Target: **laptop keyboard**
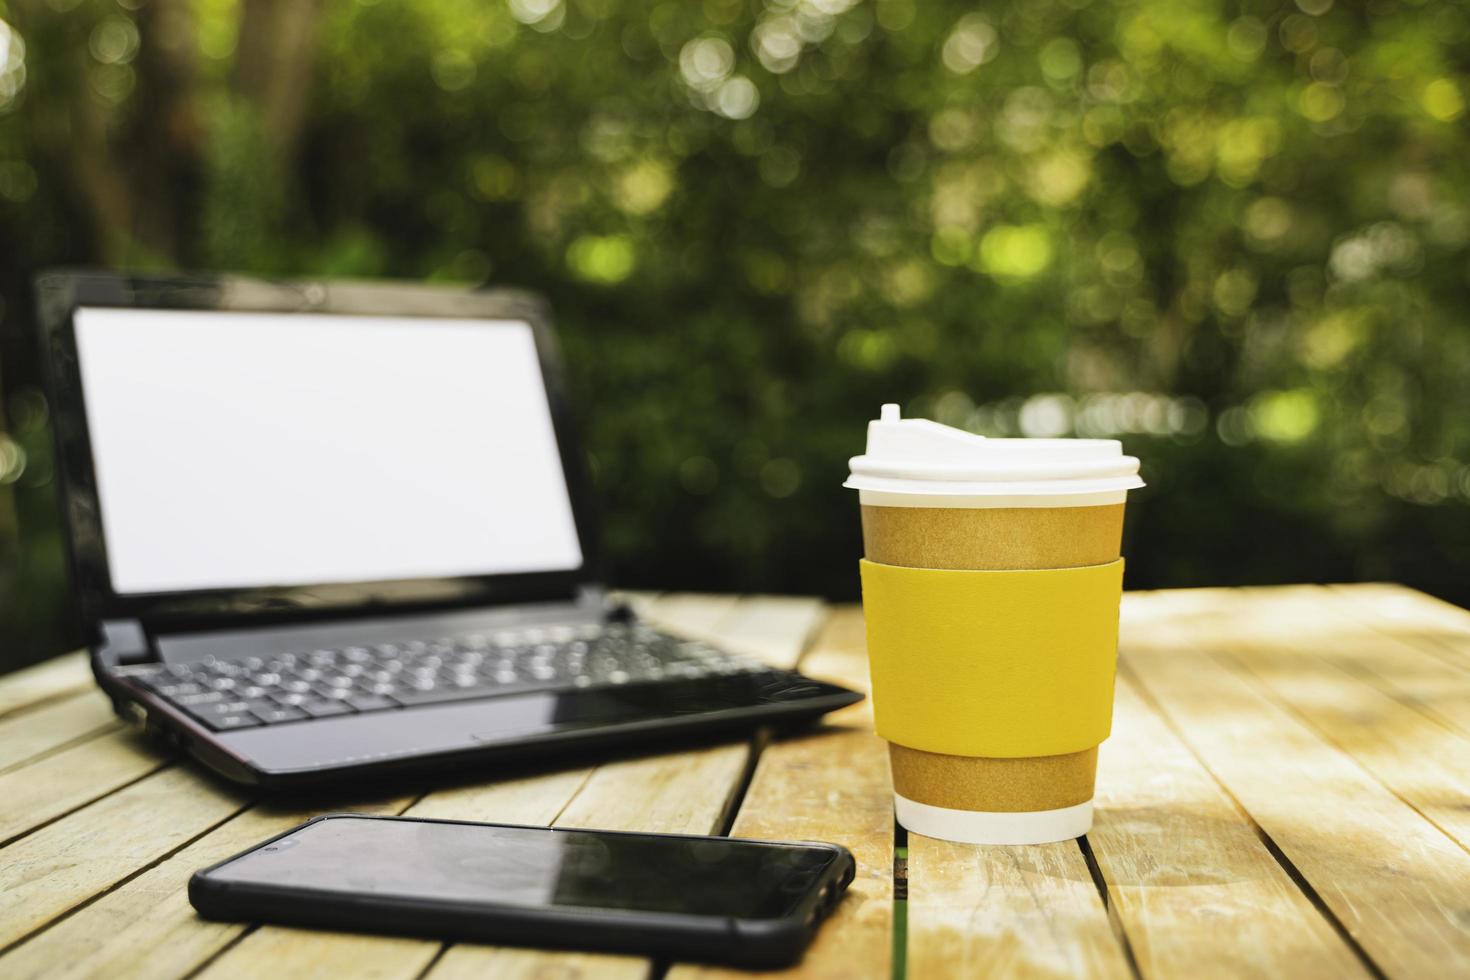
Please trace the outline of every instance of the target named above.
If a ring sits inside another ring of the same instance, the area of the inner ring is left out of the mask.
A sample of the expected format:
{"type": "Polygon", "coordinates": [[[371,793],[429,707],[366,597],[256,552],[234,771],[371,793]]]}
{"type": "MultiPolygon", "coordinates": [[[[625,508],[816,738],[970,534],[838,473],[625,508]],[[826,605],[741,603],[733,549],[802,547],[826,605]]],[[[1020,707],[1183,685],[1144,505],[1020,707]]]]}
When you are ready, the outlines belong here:
{"type": "Polygon", "coordinates": [[[435,640],[348,647],[230,660],[211,658],[193,664],[150,664],[117,668],[117,673],[163,697],[212,729],[221,731],[520,693],[597,688],[763,671],[771,668],[757,661],[727,653],[703,643],[671,636],[641,625],[610,624],[521,630],[435,640]]]}

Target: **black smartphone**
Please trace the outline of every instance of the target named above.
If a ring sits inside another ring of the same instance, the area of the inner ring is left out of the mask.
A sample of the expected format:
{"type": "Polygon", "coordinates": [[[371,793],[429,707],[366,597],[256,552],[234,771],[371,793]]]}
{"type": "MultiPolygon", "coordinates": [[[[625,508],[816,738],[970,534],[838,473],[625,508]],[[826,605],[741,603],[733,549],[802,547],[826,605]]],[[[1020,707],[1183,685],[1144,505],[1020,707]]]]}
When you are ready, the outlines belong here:
{"type": "Polygon", "coordinates": [[[206,918],[409,935],[438,939],[621,952],[760,968],[789,966],[800,959],[821,919],[833,908],[854,876],[854,859],[845,848],[828,843],[763,841],[716,837],[565,829],[331,813],[314,819],[191,876],[190,903],[206,918]]]}

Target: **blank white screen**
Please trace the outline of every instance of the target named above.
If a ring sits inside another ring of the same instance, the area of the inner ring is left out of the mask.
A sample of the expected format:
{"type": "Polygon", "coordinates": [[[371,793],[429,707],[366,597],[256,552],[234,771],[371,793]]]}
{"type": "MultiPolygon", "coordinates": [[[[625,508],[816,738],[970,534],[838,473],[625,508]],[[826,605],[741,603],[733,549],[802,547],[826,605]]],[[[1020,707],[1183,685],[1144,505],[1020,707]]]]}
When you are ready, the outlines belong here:
{"type": "Polygon", "coordinates": [[[520,321],[83,308],[74,315],[81,373],[112,586],[119,594],[576,570],[583,561],[531,327],[520,321]]]}

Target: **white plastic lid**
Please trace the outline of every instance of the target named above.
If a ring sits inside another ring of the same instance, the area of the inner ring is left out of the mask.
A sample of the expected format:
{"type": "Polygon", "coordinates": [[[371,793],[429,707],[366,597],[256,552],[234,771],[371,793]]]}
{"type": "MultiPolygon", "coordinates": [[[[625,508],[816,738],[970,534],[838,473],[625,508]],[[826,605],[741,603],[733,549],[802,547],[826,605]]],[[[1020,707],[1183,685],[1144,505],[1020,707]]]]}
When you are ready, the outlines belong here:
{"type": "Polygon", "coordinates": [[[882,494],[971,497],[1103,496],[1118,498],[1127,491],[1145,486],[1138,475],[1139,459],[1123,455],[1120,441],[1099,439],[989,438],[923,419],[902,419],[897,404],[884,404],[879,419],[869,422],[866,453],[850,460],[850,475],[844,487],[882,494]]]}

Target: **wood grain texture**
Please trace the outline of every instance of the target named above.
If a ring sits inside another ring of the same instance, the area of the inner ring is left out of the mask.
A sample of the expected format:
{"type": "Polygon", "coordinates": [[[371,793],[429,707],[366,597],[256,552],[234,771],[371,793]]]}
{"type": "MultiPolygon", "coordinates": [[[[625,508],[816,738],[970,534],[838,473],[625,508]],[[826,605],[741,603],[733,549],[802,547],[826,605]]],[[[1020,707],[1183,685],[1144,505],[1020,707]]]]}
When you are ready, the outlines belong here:
{"type": "Polygon", "coordinates": [[[644,958],[591,953],[566,952],[551,954],[529,949],[484,947],[463,945],[450,947],[427,975],[432,980],[565,980],[646,980],[653,975],[653,965],[644,958]]]}
{"type": "Polygon", "coordinates": [[[549,826],[576,795],[593,771],[591,767],[576,767],[545,774],[523,776],[498,782],[468,785],[436,790],[428,794],[408,809],[407,814],[416,817],[549,826]]]}
{"type": "Polygon", "coordinates": [[[0,950],[124,879],[149,867],[241,810],[245,803],[232,792],[223,790],[183,768],[171,767],[130,785],[7,846],[0,854],[0,950]]]}
{"type": "Polygon", "coordinates": [[[793,668],[827,615],[824,604],[816,598],[773,596],[754,596],[743,599],[720,624],[715,638],[724,649],[756,658],[777,667],[793,668]]]}
{"type": "MultiPolygon", "coordinates": [[[[891,972],[893,913],[893,845],[892,788],[888,772],[886,743],[872,732],[870,704],[866,701],[830,715],[826,723],[812,733],[772,743],[763,752],[731,832],[733,836],[769,839],[822,840],[841,844],[853,851],[858,872],[843,901],[822,926],[799,968],[772,975],[830,978],[887,977],[891,972]]],[[[864,691],[868,688],[861,615],[857,609],[843,609],[831,616],[801,664],[804,673],[864,691]]],[[[734,979],[747,973],[684,964],[671,969],[668,980],[734,979]]]]}
{"type": "MultiPolygon", "coordinates": [[[[1470,707],[1470,674],[1453,669],[1417,649],[1390,649],[1381,653],[1359,652],[1347,644],[1336,645],[1327,657],[1312,655],[1315,644],[1307,644],[1305,656],[1291,641],[1277,637],[1250,640],[1233,649],[1231,663],[1260,681],[1273,699],[1285,706],[1378,778],[1380,782],[1470,851],[1470,734],[1434,709],[1446,701],[1470,707]],[[1406,686],[1423,692],[1418,697],[1405,692],[1406,686]]],[[[1331,594],[1309,602],[1287,601],[1295,636],[1338,633],[1341,615],[1331,594]]],[[[1232,602],[1255,609],[1272,608],[1280,596],[1244,591],[1231,597],[1232,602]]]]}
{"type": "Polygon", "coordinates": [[[1293,660],[1330,662],[1400,702],[1470,737],[1470,657],[1461,663],[1450,647],[1461,641],[1470,652],[1470,637],[1437,629],[1433,643],[1418,628],[1396,629],[1376,619],[1352,593],[1311,585],[1238,590],[1218,596],[1221,609],[1245,609],[1249,612],[1231,625],[1238,644],[1283,666],[1293,660]]]}
{"type": "Polygon", "coordinates": [[[642,830],[669,833],[709,834],[716,830],[727,813],[733,794],[738,790],[752,751],[748,741],[687,751],[616,761],[599,766],[557,819],[554,826],[623,830],[642,830]]]}
{"type": "Polygon", "coordinates": [[[0,771],[7,770],[49,751],[120,725],[107,700],[99,691],[92,690],[62,697],[27,711],[12,715],[0,722],[0,771]]]}
{"type": "Polygon", "coordinates": [[[651,624],[678,634],[697,639],[714,639],[718,629],[732,612],[740,598],[735,595],[712,595],[686,593],[661,596],[642,613],[651,624]]]}
{"type": "Polygon", "coordinates": [[[85,653],[79,650],[15,672],[0,678],[0,717],[69,692],[85,690],[93,685],[93,680],[85,653]]]}
{"type": "Polygon", "coordinates": [[[1450,658],[1461,664],[1470,665],[1470,649],[1464,641],[1470,640],[1470,611],[1429,595],[1400,585],[1388,583],[1360,583],[1325,587],[1351,603],[1356,613],[1375,625],[1397,635],[1424,640],[1451,654],[1450,658]]]}
{"type": "Polygon", "coordinates": [[[214,980],[225,978],[269,977],[273,980],[313,980],[330,977],[392,978],[419,976],[438,953],[439,944],[414,939],[326,932],[273,926],[261,928],[249,934],[225,954],[212,961],[197,976],[214,980]]]}
{"type": "MultiPolygon", "coordinates": [[[[1325,614],[1360,626],[1350,642],[1351,654],[1344,666],[1395,698],[1470,737],[1470,614],[1424,595],[1395,587],[1344,586],[1326,588],[1316,587],[1305,595],[1297,589],[1289,594],[1299,600],[1312,599],[1305,616],[1319,622],[1325,614]]],[[[1255,590],[1255,601],[1282,602],[1277,590],[1255,590]]]]}
{"type": "Polygon", "coordinates": [[[1152,980],[1224,980],[1244,976],[1334,979],[1369,975],[1359,960],[1268,851],[1249,820],[1124,676],[1119,678],[1113,732],[1101,749],[1095,823],[1088,839],[1108,889],[1111,912],[1129,939],[1141,974],[1152,980]]]}
{"type": "Polygon", "coordinates": [[[165,766],[167,759],[149,747],[131,730],[118,729],[60,750],[0,775],[0,842],[10,840],[72,810],[99,799],[127,784],[165,766]]]}
{"type": "MultiPolygon", "coordinates": [[[[113,890],[0,958],[0,976],[22,980],[71,980],[186,976],[247,929],[241,924],[209,922],[198,917],[187,899],[186,886],[193,872],[221,861],[316,814],[318,810],[256,806],[229,820],[149,870],[113,890]]],[[[345,801],[332,807],[368,813],[396,813],[409,803],[408,798],[388,801],[345,801]]]]}
{"type": "Polygon", "coordinates": [[[908,977],[1083,977],[1130,978],[1130,969],[1079,847],[1074,841],[1019,847],[996,847],[946,842],[910,834],[908,857],[908,977]]]}
{"type": "MultiPolygon", "coordinates": [[[[909,977],[1127,975],[1128,964],[1114,931],[1126,934],[1143,976],[1360,976],[1364,966],[1330,923],[1333,918],[1386,976],[1470,975],[1470,761],[1470,614],[1400,586],[1372,585],[1129,594],[1123,602],[1123,663],[1114,736],[1103,748],[1093,852],[1111,898],[1111,924],[1078,847],[988,848],[910,840],[909,977]]],[[[0,840],[11,838],[0,857],[0,977],[110,977],[255,976],[606,978],[647,979],[645,959],[438,943],[207,923],[194,916],[183,890],[188,874],[315,813],[254,806],[187,767],[171,765],[113,724],[78,654],[0,681],[0,840]]],[[[859,878],[812,948],[798,976],[888,977],[892,921],[892,844],[886,767],[864,703],[832,716],[823,728],[764,747],[735,820],[735,834],[841,840],[858,856],[859,878]]],[[[487,771],[481,783],[440,787],[412,806],[416,815],[492,821],[697,831],[718,829],[756,746],[739,742],[543,773],[487,771]]],[[[783,664],[795,663],[820,623],[802,669],[850,686],[866,687],[860,613],[849,609],[827,616],[813,599],[636,596],[651,621],[783,664]]],[[[724,972],[676,964],[672,980],[725,976],[724,972]]],[[[326,806],[395,812],[402,799],[326,806]]]]}
{"type": "MultiPolygon", "coordinates": [[[[1470,973],[1470,854],[1383,785],[1351,757],[1274,700],[1251,678],[1211,655],[1189,655],[1182,651],[1218,650],[1249,664],[1251,637],[1260,633],[1260,624],[1250,622],[1250,608],[1224,598],[1156,593],[1145,600],[1169,614],[1152,620],[1149,643],[1130,643],[1126,664],[1181,737],[1308,882],[1346,930],[1387,975],[1411,977],[1470,973]]],[[[1311,635],[1304,630],[1296,640],[1309,644],[1311,635]]]]}

